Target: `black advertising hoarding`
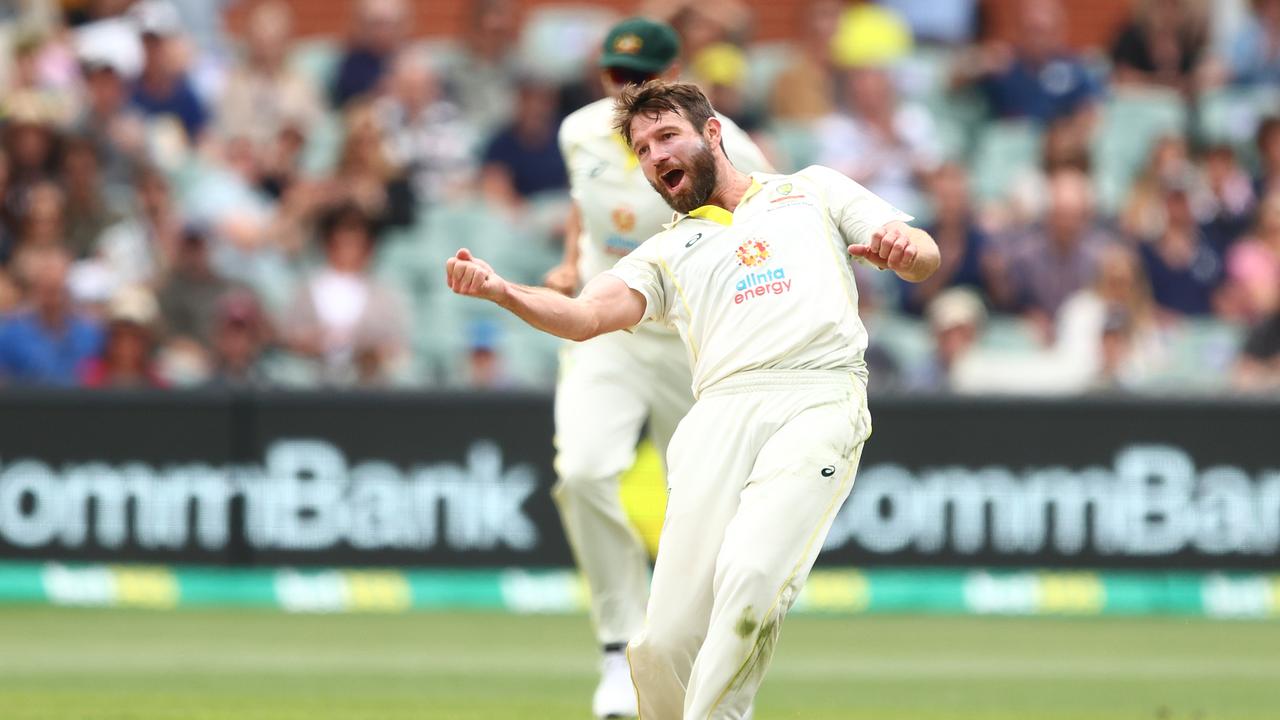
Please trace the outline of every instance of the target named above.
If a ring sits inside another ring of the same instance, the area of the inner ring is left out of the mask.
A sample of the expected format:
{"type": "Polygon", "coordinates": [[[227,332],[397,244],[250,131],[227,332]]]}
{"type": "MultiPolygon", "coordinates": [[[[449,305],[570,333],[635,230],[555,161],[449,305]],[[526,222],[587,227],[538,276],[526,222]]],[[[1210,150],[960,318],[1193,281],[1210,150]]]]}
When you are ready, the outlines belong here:
{"type": "MultiPolygon", "coordinates": [[[[551,498],[551,398],[542,395],[273,393],[251,395],[34,393],[0,394],[0,558],[281,565],[566,566],[571,561],[551,498]]],[[[821,560],[824,564],[1228,568],[1280,568],[1280,404],[1119,400],[1011,401],[888,398],[872,402],[875,428],[853,494],[837,519],[821,560]]]]}

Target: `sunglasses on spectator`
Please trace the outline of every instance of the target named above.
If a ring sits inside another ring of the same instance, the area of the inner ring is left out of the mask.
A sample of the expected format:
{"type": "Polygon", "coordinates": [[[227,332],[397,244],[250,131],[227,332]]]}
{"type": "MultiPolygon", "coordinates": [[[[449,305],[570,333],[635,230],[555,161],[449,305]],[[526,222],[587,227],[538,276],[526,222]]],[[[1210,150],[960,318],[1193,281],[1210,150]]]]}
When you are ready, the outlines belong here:
{"type": "Polygon", "coordinates": [[[611,81],[618,86],[635,85],[641,85],[656,78],[657,74],[617,67],[606,68],[606,72],[611,81]]]}

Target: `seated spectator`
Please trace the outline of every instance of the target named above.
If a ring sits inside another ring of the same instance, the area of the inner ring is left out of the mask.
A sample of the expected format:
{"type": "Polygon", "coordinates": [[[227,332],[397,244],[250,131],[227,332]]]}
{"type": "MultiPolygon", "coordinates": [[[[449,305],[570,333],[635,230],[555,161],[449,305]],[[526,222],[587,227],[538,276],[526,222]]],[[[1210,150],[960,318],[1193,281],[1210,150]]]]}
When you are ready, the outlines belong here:
{"type": "Polygon", "coordinates": [[[248,290],[234,290],[219,298],[216,310],[211,317],[213,324],[212,348],[213,354],[212,371],[207,382],[210,386],[228,388],[262,387],[271,384],[264,360],[271,334],[271,330],[257,298],[248,290]]]}
{"type": "Polygon", "coordinates": [[[1249,333],[1245,341],[1233,372],[1233,383],[1236,388],[1243,391],[1255,391],[1259,390],[1280,391],[1280,308],[1253,328],[1249,333]]]}
{"type": "Polygon", "coordinates": [[[123,215],[117,211],[104,192],[97,152],[93,143],[86,138],[71,138],[64,146],[62,156],[62,180],[66,192],[65,215],[65,243],[76,258],[87,258],[96,248],[98,239],[106,229],[123,219],[123,215]]]}
{"type": "Polygon", "coordinates": [[[386,137],[391,161],[403,168],[408,174],[419,202],[431,204],[442,202],[470,187],[476,172],[475,155],[477,139],[471,126],[466,123],[459,108],[444,97],[439,80],[423,58],[410,53],[400,53],[392,67],[387,94],[375,104],[379,124],[386,137]]]}
{"type": "Polygon", "coordinates": [[[180,211],[172,195],[168,180],[160,170],[147,167],[137,172],[134,203],[127,217],[106,230],[97,241],[96,260],[107,274],[113,287],[122,287],[135,284],[155,285],[172,264],[179,248],[185,223],[180,211]]]}
{"type": "Polygon", "coordinates": [[[1273,85],[1280,82],[1280,0],[1251,0],[1248,4],[1251,12],[1243,27],[1238,30],[1228,44],[1226,62],[1230,82],[1242,85],[1273,85]]]}
{"type": "Polygon", "coordinates": [[[912,214],[920,213],[924,203],[919,189],[922,182],[941,163],[941,150],[936,141],[936,128],[929,113],[921,106],[899,102],[887,69],[883,67],[856,67],[848,70],[845,76],[849,113],[832,115],[818,125],[819,163],[839,170],[900,209],[912,214]]]}
{"type": "Polygon", "coordinates": [[[1199,89],[1202,82],[1200,78],[1207,40],[1207,21],[1190,4],[1189,0],[1142,0],[1133,20],[1121,29],[1110,50],[1113,67],[1112,81],[1118,85],[1148,86],[1169,88],[1189,96],[1199,89]]]}
{"type": "Polygon", "coordinates": [[[351,105],[346,114],[346,136],[337,165],[326,183],[323,208],[327,209],[346,204],[356,204],[370,219],[378,235],[390,228],[409,226],[415,221],[416,205],[413,190],[409,180],[387,151],[387,143],[373,107],[367,104],[351,105]]]}
{"type": "Polygon", "coordinates": [[[1192,212],[1190,195],[1193,187],[1190,179],[1165,181],[1164,195],[1163,230],[1153,237],[1147,237],[1138,246],[1156,304],[1164,311],[1178,315],[1208,315],[1213,311],[1215,294],[1223,279],[1223,265],[1221,259],[1205,239],[1192,212]]]}
{"type": "Polygon", "coordinates": [[[1134,237],[1151,238],[1161,233],[1165,224],[1166,204],[1166,188],[1173,183],[1185,183],[1188,177],[1194,170],[1186,140],[1178,135],[1166,135],[1156,140],[1152,147],[1147,164],[1130,187],[1128,196],[1120,213],[1119,224],[1122,231],[1134,237]]]}
{"type": "Polygon", "coordinates": [[[143,38],[144,58],[142,73],[133,86],[131,103],[148,117],[153,119],[168,116],[177,117],[185,131],[188,145],[196,145],[208,120],[208,112],[193,88],[187,76],[178,38],[182,33],[180,18],[175,8],[166,0],[143,0],[131,8],[143,38]]]}
{"type": "Polygon", "coordinates": [[[139,110],[130,104],[130,80],[121,62],[113,56],[111,47],[100,52],[91,49],[82,51],[82,74],[85,102],[78,117],[71,126],[74,133],[87,139],[94,147],[101,164],[103,181],[106,185],[104,192],[117,198],[125,196],[132,186],[134,169],[141,162],[145,152],[146,134],[145,118],[139,110]]]}
{"type": "Polygon", "coordinates": [[[1017,40],[1012,48],[999,44],[981,48],[973,59],[961,58],[956,64],[957,80],[962,83],[974,82],[987,102],[990,113],[999,120],[1025,118],[1045,123],[1069,117],[1088,123],[1099,97],[1100,89],[1080,57],[1068,49],[1065,42],[1066,16],[1060,0],[1023,0],[1019,9],[1017,40]]]}
{"type": "Polygon", "coordinates": [[[330,91],[330,101],[333,107],[341,109],[351,100],[370,94],[376,90],[393,58],[402,46],[409,32],[410,6],[403,0],[354,0],[355,14],[352,33],[346,50],[338,65],[330,91]]]}
{"type": "Polygon", "coordinates": [[[321,233],[325,255],[325,265],[308,276],[297,291],[281,325],[284,341],[291,351],[317,362],[322,378],[329,383],[351,384],[370,375],[393,376],[403,371],[408,349],[408,317],[401,297],[375,280],[369,270],[375,239],[372,222],[357,205],[345,205],[329,213],[322,222],[321,233]]]}
{"type": "Polygon", "coordinates": [[[748,61],[744,53],[739,47],[726,43],[719,43],[703,50],[694,61],[693,72],[696,81],[704,91],[718,113],[731,119],[743,130],[754,137],[764,127],[765,119],[757,109],[749,106],[745,88],[748,61]]]}
{"type": "Polygon", "coordinates": [[[1220,257],[1225,255],[1228,249],[1237,239],[1245,234],[1252,219],[1257,202],[1254,185],[1230,145],[1216,145],[1208,148],[1204,153],[1203,172],[1208,204],[1201,220],[1203,233],[1220,257]]]}
{"type": "Polygon", "coordinates": [[[552,86],[532,79],[524,79],[520,85],[514,122],[491,139],[483,155],[481,186],[486,198],[501,206],[516,207],[537,194],[568,189],[567,173],[557,139],[559,123],[557,90],[552,86]]]}
{"type": "Polygon", "coordinates": [[[40,181],[29,186],[19,210],[19,248],[56,245],[65,247],[67,218],[66,213],[66,196],[59,185],[52,181],[40,181]]]}
{"type": "Polygon", "coordinates": [[[279,0],[271,0],[254,6],[250,12],[245,33],[245,49],[243,59],[230,73],[218,103],[218,125],[225,137],[248,139],[258,154],[265,154],[286,127],[302,129],[324,111],[320,97],[307,79],[290,69],[285,62],[292,38],[290,6],[279,0]]]}
{"type": "Polygon", "coordinates": [[[1229,306],[1223,310],[1225,315],[1248,322],[1257,322],[1280,307],[1280,190],[1265,197],[1259,207],[1256,226],[1251,234],[1230,247],[1226,259],[1226,269],[1228,282],[1229,306]]]}
{"type": "Polygon", "coordinates": [[[25,296],[24,308],[0,320],[0,383],[20,385],[43,385],[72,386],[77,383],[81,366],[99,353],[103,343],[103,329],[92,319],[73,310],[68,291],[67,280],[71,259],[66,250],[56,244],[25,249],[15,260],[25,296]]]}
{"type": "Polygon", "coordinates": [[[1271,116],[1262,120],[1257,130],[1256,139],[1260,169],[1260,174],[1255,180],[1255,195],[1260,199],[1275,191],[1280,191],[1280,116],[1271,116]]]}
{"type": "Polygon", "coordinates": [[[742,40],[748,30],[751,19],[751,9],[738,0],[649,0],[637,14],[665,22],[675,29],[681,40],[680,65],[685,68],[691,68],[694,60],[705,48],[720,42],[736,43],[742,40]]]}
{"type": "Polygon", "coordinates": [[[520,70],[517,49],[519,45],[519,12],[514,0],[473,0],[470,4],[470,18],[462,38],[462,51],[460,61],[450,66],[446,84],[452,97],[456,99],[468,126],[479,136],[488,137],[513,119],[516,99],[516,79],[520,70]]]}
{"type": "Polygon", "coordinates": [[[58,133],[52,122],[52,118],[31,103],[10,101],[0,134],[4,152],[8,160],[8,191],[5,201],[11,208],[21,204],[29,187],[38,183],[56,180],[58,175],[57,158],[58,133]]]}
{"type": "Polygon", "coordinates": [[[1098,254],[1103,247],[1112,242],[1112,237],[1094,218],[1093,192],[1088,176],[1072,168],[1060,168],[1050,175],[1048,189],[1048,210],[1042,222],[1008,240],[995,260],[1003,279],[992,291],[1001,308],[1029,313],[1037,321],[1043,323],[1055,315],[1067,297],[1090,284],[1094,278],[1098,254]]]}
{"type": "Polygon", "coordinates": [[[969,287],[951,287],[939,293],[930,300],[925,312],[934,343],[934,350],[929,362],[916,374],[908,380],[908,389],[919,392],[949,392],[952,388],[951,376],[954,370],[971,351],[981,335],[986,319],[986,309],[980,296],[969,287]]]}
{"type": "Polygon", "coordinates": [[[158,306],[154,297],[148,290],[139,286],[129,286],[118,291],[108,304],[105,336],[100,354],[86,362],[80,371],[81,385],[91,388],[159,388],[165,385],[158,374],[154,358],[156,346],[156,324],[159,318],[158,306]]]}
{"type": "Polygon", "coordinates": [[[208,240],[204,231],[196,227],[188,227],[183,232],[171,266],[159,285],[157,299],[168,343],[181,343],[190,342],[207,351],[212,345],[214,335],[215,311],[221,298],[236,286],[216,274],[211,263],[208,240]]]}
{"type": "Polygon", "coordinates": [[[964,167],[955,163],[947,163],[937,171],[930,182],[934,215],[932,224],[928,230],[937,243],[941,252],[942,264],[932,277],[921,283],[901,283],[901,309],[907,313],[918,315],[939,295],[948,288],[966,286],[984,293],[988,285],[989,262],[987,256],[988,237],[973,218],[967,176],[964,167]]]}

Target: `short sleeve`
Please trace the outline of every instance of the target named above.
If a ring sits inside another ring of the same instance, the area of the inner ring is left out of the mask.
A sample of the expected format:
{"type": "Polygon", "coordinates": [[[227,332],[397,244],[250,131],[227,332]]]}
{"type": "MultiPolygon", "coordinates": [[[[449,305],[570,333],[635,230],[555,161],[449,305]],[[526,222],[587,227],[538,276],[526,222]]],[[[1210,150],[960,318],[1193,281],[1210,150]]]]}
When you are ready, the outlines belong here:
{"type": "Polygon", "coordinates": [[[893,221],[910,221],[914,217],[902,211],[843,174],[824,166],[812,166],[798,173],[817,184],[825,200],[832,219],[848,245],[864,245],[870,243],[873,233],[887,223],[893,221]]]}
{"type": "Polygon", "coordinates": [[[722,134],[726,155],[735,168],[746,174],[757,172],[773,173],[775,170],[748,134],[742,130],[730,119],[721,115],[716,115],[722,125],[722,134]]]}
{"type": "Polygon", "coordinates": [[[652,321],[667,325],[669,307],[670,291],[667,285],[665,273],[655,237],[650,239],[617,262],[607,273],[621,280],[630,288],[640,293],[646,299],[646,310],[640,323],[652,321]]]}

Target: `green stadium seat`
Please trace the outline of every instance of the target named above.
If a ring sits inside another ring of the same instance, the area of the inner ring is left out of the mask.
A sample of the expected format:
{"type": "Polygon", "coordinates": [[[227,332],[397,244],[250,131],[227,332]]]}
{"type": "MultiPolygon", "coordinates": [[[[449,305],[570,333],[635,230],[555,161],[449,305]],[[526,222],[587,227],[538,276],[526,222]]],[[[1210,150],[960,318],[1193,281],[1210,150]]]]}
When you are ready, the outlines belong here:
{"type": "Polygon", "coordinates": [[[1004,198],[1011,188],[1012,182],[1025,171],[1032,170],[1038,166],[1040,161],[1042,133],[1040,127],[1029,121],[1001,121],[988,124],[980,130],[971,170],[975,197],[982,202],[991,202],[1004,198]]]}
{"type": "Polygon", "coordinates": [[[1187,108],[1179,95],[1167,91],[1145,90],[1125,90],[1108,99],[1103,108],[1099,127],[1095,135],[1092,150],[1093,169],[1100,209],[1108,213],[1114,213],[1123,201],[1133,181],[1147,161],[1151,149],[1156,140],[1162,136],[1172,134],[1183,135],[1187,129],[1187,108]]]}
{"type": "Polygon", "coordinates": [[[342,54],[341,42],[331,37],[309,37],[292,41],[286,60],[287,66],[307,79],[320,93],[327,93],[342,54]]]}

